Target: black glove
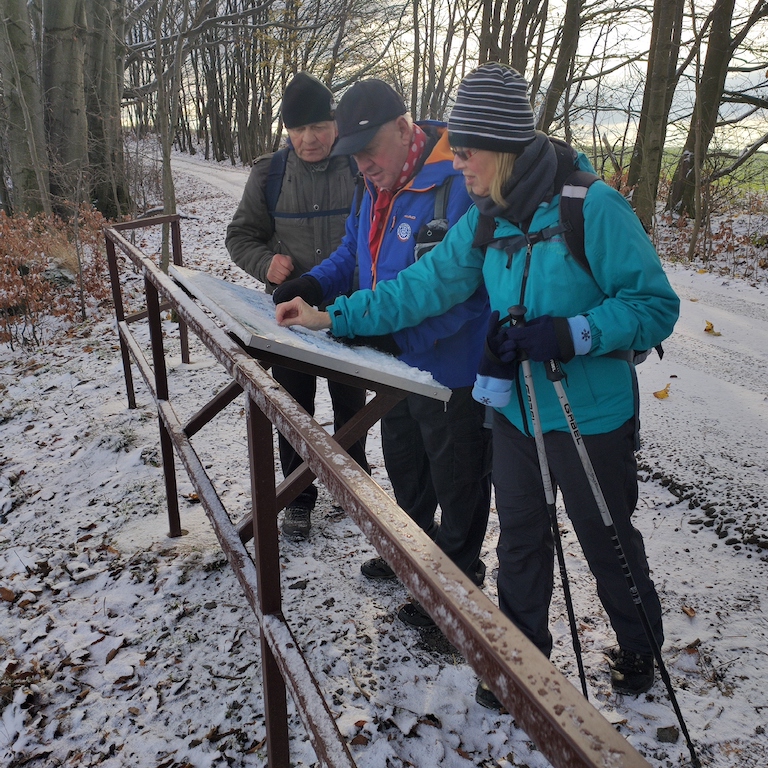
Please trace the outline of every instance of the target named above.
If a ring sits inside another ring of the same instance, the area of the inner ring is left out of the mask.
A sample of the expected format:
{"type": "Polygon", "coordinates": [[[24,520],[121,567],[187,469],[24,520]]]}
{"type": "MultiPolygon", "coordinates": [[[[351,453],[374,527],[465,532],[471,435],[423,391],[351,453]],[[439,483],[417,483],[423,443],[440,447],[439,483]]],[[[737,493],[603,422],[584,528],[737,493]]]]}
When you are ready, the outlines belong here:
{"type": "Polygon", "coordinates": [[[289,280],[277,286],[272,293],[272,298],[275,305],[287,302],[298,296],[312,306],[316,306],[322,303],[323,299],[323,291],[318,280],[310,275],[306,274],[297,278],[289,280]]]}
{"type": "Polygon", "coordinates": [[[500,311],[494,310],[490,317],[483,355],[478,368],[478,375],[498,379],[515,380],[517,371],[517,359],[513,357],[510,361],[500,359],[500,347],[506,340],[505,332],[509,329],[499,324],[500,311]]]}
{"type": "Polygon", "coordinates": [[[498,358],[506,364],[521,359],[521,353],[525,353],[533,361],[545,362],[554,359],[565,363],[573,358],[575,353],[573,340],[567,318],[544,315],[529,321],[526,325],[505,327],[498,335],[504,338],[498,340],[498,358]]]}
{"type": "Polygon", "coordinates": [[[398,357],[402,354],[402,350],[396,342],[392,334],[384,334],[384,335],[348,337],[338,337],[332,336],[335,340],[352,347],[366,346],[391,355],[398,357]]]}

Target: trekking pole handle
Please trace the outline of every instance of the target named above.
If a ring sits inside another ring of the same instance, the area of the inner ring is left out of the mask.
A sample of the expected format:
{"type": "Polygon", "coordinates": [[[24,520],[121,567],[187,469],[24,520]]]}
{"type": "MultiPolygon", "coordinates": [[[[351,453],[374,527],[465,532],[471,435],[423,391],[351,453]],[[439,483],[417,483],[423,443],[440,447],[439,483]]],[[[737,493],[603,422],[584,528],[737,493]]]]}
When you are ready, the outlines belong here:
{"type": "MultiPolygon", "coordinates": [[[[560,361],[552,359],[544,363],[547,377],[549,381],[554,382],[562,381],[565,377],[560,361]]],[[[525,315],[527,311],[526,307],[522,305],[516,305],[508,308],[508,316],[512,326],[521,327],[525,325],[525,315]]],[[[521,350],[519,356],[521,360],[527,359],[527,354],[521,350]]]]}
{"type": "Polygon", "coordinates": [[[508,316],[512,326],[521,327],[525,325],[525,315],[528,309],[523,305],[515,305],[508,308],[508,316]]]}
{"type": "MultiPolygon", "coordinates": [[[[511,326],[516,327],[522,327],[526,325],[525,316],[527,310],[524,305],[516,305],[508,308],[508,316],[511,326]]],[[[528,361],[529,357],[526,351],[518,348],[517,353],[517,358],[522,362],[528,361]]]]}
{"type": "Polygon", "coordinates": [[[550,360],[545,362],[545,369],[548,380],[552,382],[559,382],[566,377],[562,369],[561,362],[555,359],[550,360]]]}

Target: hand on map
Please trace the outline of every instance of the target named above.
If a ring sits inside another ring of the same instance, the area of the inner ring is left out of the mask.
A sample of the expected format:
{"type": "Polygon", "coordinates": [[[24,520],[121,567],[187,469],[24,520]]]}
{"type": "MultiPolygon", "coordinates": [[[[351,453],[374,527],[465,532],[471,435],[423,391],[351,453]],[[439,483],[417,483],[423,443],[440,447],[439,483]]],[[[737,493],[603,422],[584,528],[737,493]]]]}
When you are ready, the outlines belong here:
{"type": "Polygon", "coordinates": [[[276,308],[276,319],[279,325],[285,327],[299,325],[312,330],[323,330],[331,327],[330,315],[325,311],[320,311],[309,305],[301,297],[297,297],[288,302],[278,304],[276,308]]]}

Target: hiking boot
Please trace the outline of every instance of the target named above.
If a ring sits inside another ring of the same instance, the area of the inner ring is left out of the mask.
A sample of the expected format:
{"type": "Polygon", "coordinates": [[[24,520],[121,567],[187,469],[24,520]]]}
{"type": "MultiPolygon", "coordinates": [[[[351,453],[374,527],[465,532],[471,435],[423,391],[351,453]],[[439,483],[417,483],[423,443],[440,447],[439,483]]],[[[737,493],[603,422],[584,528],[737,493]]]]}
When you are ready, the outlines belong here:
{"type": "Polygon", "coordinates": [[[284,536],[293,540],[305,540],[309,537],[311,510],[306,507],[295,505],[286,507],[282,525],[282,531],[284,536]]]}
{"type": "Polygon", "coordinates": [[[485,682],[481,680],[476,687],[475,698],[476,702],[485,708],[502,712],[508,712],[504,706],[485,682]]]}
{"type": "Polygon", "coordinates": [[[471,574],[468,574],[470,578],[476,586],[481,587],[484,582],[486,574],[486,565],[482,560],[478,559],[477,566],[471,574]]]}
{"type": "Polygon", "coordinates": [[[652,655],[641,654],[621,648],[613,657],[610,663],[611,683],[614,691],[621,694],[630,695],[638,695],[647,691],[652,687],[654,680],[654,659],[652,655]]]}
{"type": "Polygon", "coordinates": [[[362,574],[368,578],[374,580],[390,580],[396,578],[396,574],[383,558],[377,557],[364,562],[361,568],[362,574]]]}
{"type": "Polygon", "coordinates": [[[411,600],[399,608],[397,614],[398,618],[405,623],[413,627],[420,629],[426,629],[435,628],[436,624],[423,607],[416,600],[411,600]]]}

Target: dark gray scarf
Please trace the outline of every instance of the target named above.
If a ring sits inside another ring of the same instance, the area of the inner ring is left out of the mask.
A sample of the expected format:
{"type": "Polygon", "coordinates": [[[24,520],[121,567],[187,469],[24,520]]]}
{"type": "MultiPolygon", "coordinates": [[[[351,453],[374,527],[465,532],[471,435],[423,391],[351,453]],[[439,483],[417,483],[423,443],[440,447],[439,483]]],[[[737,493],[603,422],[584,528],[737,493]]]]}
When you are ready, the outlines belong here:
{"type": "Polygon", "coordinates": [[[543,202],[548,202],[553,198],[555,177],[557,170],[557,159],[555,150],[546,134],[536,130],[536,137],[516,158],[512,174],[502,190],[507,206],[499,206],[490,196],[482,197],[471,195],[481,213],[506,219],[526,230],[538,206],[543,202]]]}

